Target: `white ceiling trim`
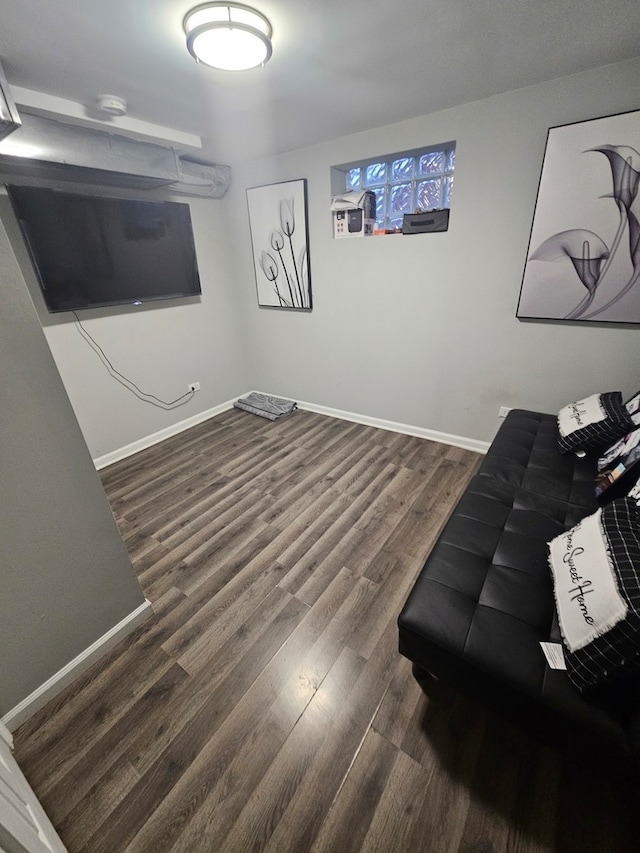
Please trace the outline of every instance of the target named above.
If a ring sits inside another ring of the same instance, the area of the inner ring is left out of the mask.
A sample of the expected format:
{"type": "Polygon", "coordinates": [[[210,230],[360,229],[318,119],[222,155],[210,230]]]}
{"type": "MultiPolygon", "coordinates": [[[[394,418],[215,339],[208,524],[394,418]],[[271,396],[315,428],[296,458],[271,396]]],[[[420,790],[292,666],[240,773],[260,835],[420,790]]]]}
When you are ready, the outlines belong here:
{"type": "Polygon", "coordinates": [[[61,119],[66,123],[90,127],[132,138],[167,142],[182,150],[203,148],[200,136],[127,116],[105,118],[90,114],[85,106],[70,100],[14,85],[10,85],[11,93],[18,107],[25,107],[27,112],[51,118],[61,119]]]}

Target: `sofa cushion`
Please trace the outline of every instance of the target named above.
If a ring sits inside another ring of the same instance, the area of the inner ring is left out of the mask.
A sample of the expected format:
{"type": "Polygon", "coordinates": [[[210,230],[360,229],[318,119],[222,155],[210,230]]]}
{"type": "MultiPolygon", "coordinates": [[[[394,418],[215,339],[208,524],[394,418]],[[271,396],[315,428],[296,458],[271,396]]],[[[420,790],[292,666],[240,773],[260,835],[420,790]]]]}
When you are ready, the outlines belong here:
{"type": "MultiPolygon", "coordinates": [[[[600,528],[604,541],[606,566],[603,567],[613,581],[620,604],[609,628],[600,632],[588,643],[573,644],[569,642],[567,619],[563,615],[563,601],[559,598],[559,620],[566,648],[565,655],[569,677],[580,690],[636,678],[640,672],[640,511],[635,501],[629,498],[623,498],[609,504],[584,521],[582,527],[600,528]]],[[[586,591],[585,580],[592,585],[583,599],[587,612],[595,615],[600,596],[596,580],[598,557],[585,551],[577,556],[583,563],[574,562],[577,571],[581,572],[580,587],[586,591]]],[[[556,539],[556,595],[558,599],[558,585],[567,579],[566,570],[568,566],[566,546],[573,549],[582,547],[579,527],[556,539]]],[[[580,603],[574,596],[571,603],[580,603]]]]}
{"type": "Polygon", "coordinates": [[[569,651],[574,652],[585,647],[610,630],[627,615],[627,605],[620,593],[618,581],[614,567],[615,558],[606,534],[601,508],[570,530],[563,533],[549,543],[549,563],[553,578],[557,612],[564,642],[569,651]]]}
{"type": "Polygon", "coordinates": [[[593,395],[567,405],[560,410],[557,417],[558,433],[558,444],[562,453],[567,453],[605,447],[634,428],[634,423],[623,401],[621,391],[593,395]]]}
{"type": "Polygon", "coordinates": [[[479,469],[479,474],[498,482],[522,489],[530,506],[535,501],[543,513],[551,513],[565,528],[571,526],[596,507],[594,492],[595,462],[592,457],[579,458],[572,454],[562,455],[558,449],[558,432],[555,416],[521,410],[512,410],[505,419],[479,469]]]}

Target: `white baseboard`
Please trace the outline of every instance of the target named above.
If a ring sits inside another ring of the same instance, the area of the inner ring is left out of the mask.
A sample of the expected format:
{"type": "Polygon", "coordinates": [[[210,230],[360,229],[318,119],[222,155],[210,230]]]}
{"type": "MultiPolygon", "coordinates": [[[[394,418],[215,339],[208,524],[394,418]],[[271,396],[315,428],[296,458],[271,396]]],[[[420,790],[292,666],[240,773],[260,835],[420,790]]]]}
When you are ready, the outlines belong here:
{"type": "MultiPolygon", "coordinates": [[[[368,416],[302,401],[296,401],[300,409],[386,430],[414,436],[485,454],[490,443],[466,437],[368,416]]],[[[179,422],[103,456],[94,459],[94,464],[98,470],[135,454],[232,408],[235,400],[252,392],[244,392],[231,400],[179,422]]],[[[269,392],[259,392],[275,396],[269,392]]]]}
{"type": "Polygon", "coordinates": [[[206,420],[232,408],[235,397],[234,399],[199,413],[191,417],[142,438],[132,443],[95,459],[94,464],[98,470],[135,454],[201,423],[206,420]]]}
{"type": "Polygon", "coordinates": [[[299,408],[305,410],[386,430],[413,436],[485,454],[489,448],[490,442],[483,441],[397,422],[390,421],[301,401],[297,401],[299,408]]]}
{"type": "Polygon", "coordinates": [[[11,731],[15,731],[18,727],[87,669],[153,613],[152,603],[146,599],[143,603],[72,660],[12,709],[1,718],[1,722],[11,731]]]}

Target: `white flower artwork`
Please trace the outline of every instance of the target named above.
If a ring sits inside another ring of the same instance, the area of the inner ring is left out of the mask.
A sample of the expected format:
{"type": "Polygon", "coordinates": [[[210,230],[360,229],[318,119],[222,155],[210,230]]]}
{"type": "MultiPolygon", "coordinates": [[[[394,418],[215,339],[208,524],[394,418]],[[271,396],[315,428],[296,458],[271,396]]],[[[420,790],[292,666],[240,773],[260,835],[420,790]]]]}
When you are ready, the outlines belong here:
{"type": "Polygon", "coordinates": [[[291,181],[247,189],[248,212],[259,306],[296,310],[311,310],[312,303],[308,242],[306,179],[291,181]]]}
{"type": "Polygon", "coordinates": [[[518,318],[538,318],[574,321],[640,323],[640,110],[549,129],[529,247],[517,313],[518,318]]]}

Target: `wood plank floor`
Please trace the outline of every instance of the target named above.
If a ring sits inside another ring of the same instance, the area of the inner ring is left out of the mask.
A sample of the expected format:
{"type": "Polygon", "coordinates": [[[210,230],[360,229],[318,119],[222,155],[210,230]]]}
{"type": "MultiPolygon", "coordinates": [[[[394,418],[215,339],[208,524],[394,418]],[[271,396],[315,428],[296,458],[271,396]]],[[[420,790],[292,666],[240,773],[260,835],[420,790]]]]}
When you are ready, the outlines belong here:
{"type": "Polygon", "coordinates": [[[637,808],[632,793],[577,772],[560,757],[444,685],[428,700],[411,676],[410,664],[398,655],[396,616],[444,521],[480,461],[472,452],[304,412],[275,425],[234,409],[103,471],[104,484],[146,596],[154,603],[154,616],[16,732],[16,756],[70,851],[163,851],[296,851],[443,851],[471,853],[640,850],[632,821],[637,808]]]}

